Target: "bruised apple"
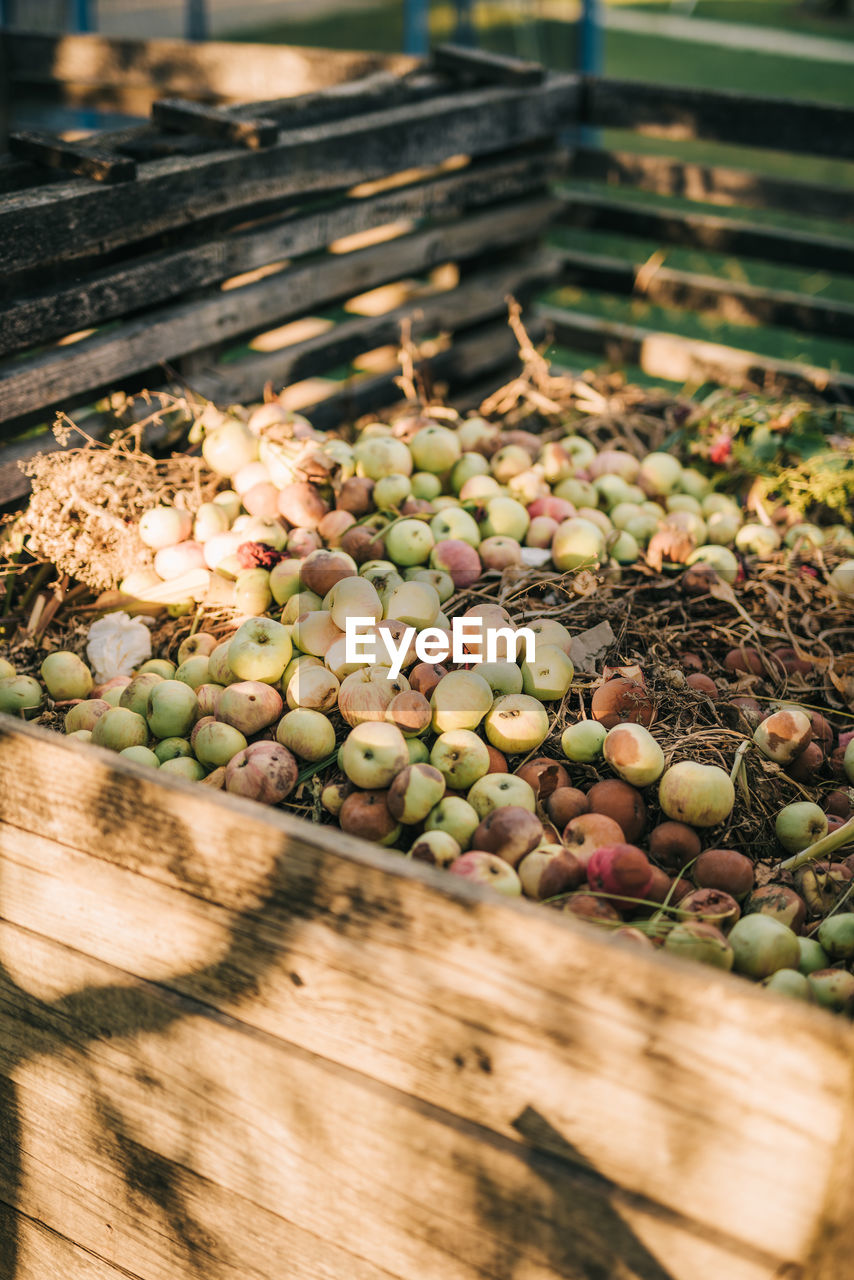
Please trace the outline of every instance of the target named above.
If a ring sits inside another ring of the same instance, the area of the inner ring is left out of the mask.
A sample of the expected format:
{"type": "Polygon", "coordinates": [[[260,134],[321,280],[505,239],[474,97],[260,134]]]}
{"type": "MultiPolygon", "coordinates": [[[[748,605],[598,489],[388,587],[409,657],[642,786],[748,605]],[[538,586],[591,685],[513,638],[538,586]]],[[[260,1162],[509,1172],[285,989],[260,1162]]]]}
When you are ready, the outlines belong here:
{"type": "Polygon", "coordinates": [[[225,788],[228,792],[240,795],[268,804],[279,804],[290,794],[297,782],[298,770],[295,758],[288,749],[276,742],[259,741],[242,750],[230,759],[226,767],[225,788]]]}

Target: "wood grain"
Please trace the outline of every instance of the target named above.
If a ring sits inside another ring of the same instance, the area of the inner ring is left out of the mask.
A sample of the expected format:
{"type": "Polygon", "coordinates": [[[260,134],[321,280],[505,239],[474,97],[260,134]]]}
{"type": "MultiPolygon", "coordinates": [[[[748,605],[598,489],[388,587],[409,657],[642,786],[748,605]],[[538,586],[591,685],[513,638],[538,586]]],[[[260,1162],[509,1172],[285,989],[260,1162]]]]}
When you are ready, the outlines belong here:
{"type": "Polygon", "coordinates": [[[483,155],[550,137],[573,111],[579,87],[574,76],[552,76],[536,90],[489,88],[461,92],[286,133],[277,144],[260,152],[217,151],[190,157],[172,157],[141,164],[133,190],[119,186],[91,191],[83,181],[52,184],[32,192],[9,195],[0,205],[0,272],[20,270],[41,262],[68,262],[91,253],[96,245],[102,253],[181,223],[252,206],[258,202],[341,188],[416,166],[437,164],[451,155],[483,155]]]}
{"type": "Polygon", "coordinates": [[[554,198],[546,196],[475,214],[451,225],[435,227],[354,252],[314,257],[254,283],[170,307],[144,312],[112,329],[30,358],[0,365],[0,421],[7,422],[34,411],[67,404],[81,392],[93,399],[99,391],[121,388],[123,378],[155,368],[161,360],[173,363],[187,353],[285,322],[313,309],[323,308],[397,278],[425,273],[438,263],[479,254],[487,244],[499,250],[544,231],[558,206],[554,198]]]}
{"type": "Polygon", "coordinates": [[[34,343],[42,344],[69,332],[69,322],[77,330],[147,307],[273,263],[323,249],[331,242],[369,228],[411,219],[451,219],[473,209],[535,193],[560,174],[565,157],[561,151],[536,151],[525,156],[487,159],[459,171],[436,175],[361,199],[339,199],[244,230],[192,239],[163,251],[138,255],[106,268],[99,267],[69,283],[38,288],[20,272],[15,279],[15,296],[5,308],[0,353],[8,353],[34,343]]]}
{"type": "MultiPolygon", "coordinates": [[[[849,1085],[852,1031],[827,1016],[757,993],[743,982],[628,952],[543,909],[505,902],[329,830],[188,785],[164,784],[141,769],[8,721],[0,746],[0,766],[10,782],[2,797],[2,892],[8,928],[92,954],[126,972],[132,971],[244,1026],[314,1056],[408,1099],[477,1129],[519,1160],[523,1151],[605,1179],[613,1207],[678,1280],[701,1280],[721,1273],[769,1280],[781,1264],[805,1259],[824,1206],[849,1085]],[[678,1269],[660,1250],[665,1239],[681,1238],[678,1269]],[[51,796],[51,804],[33,815],[32,791],[51,796]]],[[[3,945],[2,960],[19,985],[29,972],[39,1000],[74,1008],[75,968],[22,958],[3,945]]],[[[522,1190],[490,1152],[490,1204],[518,1203],[522,1190]]],[[[187,1032],[182,1018],[177,1061],[216,1062],[187,1032]]],[[[342,1088],[343,1110],[330,1126],[343,1155],[348,1116],[360,1111],[342,1088]]],[[[387,1112],[379,1127],[405,1146],[413,1129],[387,1112]]],[[[545,1257],[555,1274],[598,1275],[589,1259],[575,1272],[559,1257],[545,1257]]],[[[550,1213],[562,1214],[573,1197],[563,1182],[550,1213]]],[[[438,1138],[420,1136],[419,1173],[438,1138]]],[[[138,1018],[135,995],[121,1006],[138,1018]]],[[[454,1158],[440,1142],[441,1166],[454,1158]]],[[[485,1274],[516,1274],[499,1265],[485,1274]]]]}

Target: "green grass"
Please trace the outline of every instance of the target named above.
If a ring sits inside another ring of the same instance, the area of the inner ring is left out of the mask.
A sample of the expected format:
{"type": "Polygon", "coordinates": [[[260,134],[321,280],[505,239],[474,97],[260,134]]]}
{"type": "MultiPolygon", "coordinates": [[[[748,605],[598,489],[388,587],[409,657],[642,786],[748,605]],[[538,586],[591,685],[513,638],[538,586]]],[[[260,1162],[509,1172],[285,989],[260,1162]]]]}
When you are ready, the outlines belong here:
{"type": "MultiPolygon", "coordinates": [[[[854,40],[854,17],[838,18],[823,15],[817,4],[810,8],[794,0],[698,0],[691,11],[693,16],[705,19],[754,25],[836,39],[854,40]]],[[[685,9],[669,0],[606,0],[610,5],[660,13],[684,14],[685,9]]]]}
{"type": "MultiPolygon", "coordinates": [[[[611,30],[605,40],[605,70],[611,76],[650,80],[661,83],[680,83],[797,98],[854,104],[854,69],[848,65],[716,47],[703,44],[611,30]]],[[[346,10],[314,19],[284,22],[234,33],[230,38],[341,49],[357,49],[396,53],[403,46],[402,0],[387,0],[368,9],[346,10]]],[[[480,35],[483,47],[504,53],[528,56],[539,53],[556,70],[574,70],[576,65],[576,41],[573,23],[544,20],[523,35],[523,28],[497,13],[488,14],[480,35]]],[[[434,40],[446,39],[453,34],[453,16],[449,6],[434,6],[431,16],[431,35],[434,40]]],[[[716,0],[725,6],[730,0],[716,0]]],[[[754,6],[765,9],[761,1],[754,6]]],[[[731,3],[732,10],[742,6],[731,3]]]]}

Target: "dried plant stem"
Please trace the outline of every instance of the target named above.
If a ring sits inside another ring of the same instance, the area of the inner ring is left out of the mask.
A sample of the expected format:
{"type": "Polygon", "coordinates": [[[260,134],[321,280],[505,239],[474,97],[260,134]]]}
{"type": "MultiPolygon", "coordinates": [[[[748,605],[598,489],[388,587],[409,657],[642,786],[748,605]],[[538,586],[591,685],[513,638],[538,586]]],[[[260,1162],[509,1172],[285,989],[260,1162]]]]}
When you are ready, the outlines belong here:
{"type": "Polygon", "coordinates": [[[850,843],[854,835],[854,818],[851,818],[835,831],[823,837],[818,841],[780,864],[779,871],[794,871],[810,862],[830,854],[850,843]]]}

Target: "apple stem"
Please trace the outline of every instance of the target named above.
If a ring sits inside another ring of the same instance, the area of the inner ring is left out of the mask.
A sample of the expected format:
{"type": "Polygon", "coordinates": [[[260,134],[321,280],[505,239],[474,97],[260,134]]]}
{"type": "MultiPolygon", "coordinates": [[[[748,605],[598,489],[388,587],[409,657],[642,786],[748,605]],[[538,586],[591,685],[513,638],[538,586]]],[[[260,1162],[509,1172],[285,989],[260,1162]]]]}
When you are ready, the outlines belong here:
{"type": "Polygon", "coordinates": [[[849,843],[854,837],[854,817],[850,819],[835,831],[826,835],[811,845],[779,864],[779,871],[793,871],[816,859],[832,853],[849,843]]]}

